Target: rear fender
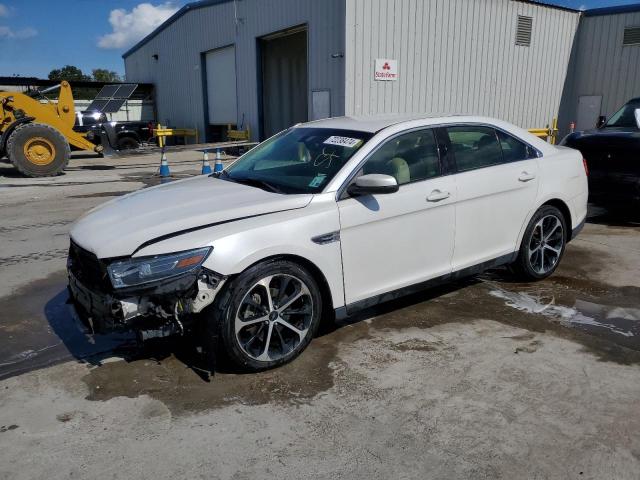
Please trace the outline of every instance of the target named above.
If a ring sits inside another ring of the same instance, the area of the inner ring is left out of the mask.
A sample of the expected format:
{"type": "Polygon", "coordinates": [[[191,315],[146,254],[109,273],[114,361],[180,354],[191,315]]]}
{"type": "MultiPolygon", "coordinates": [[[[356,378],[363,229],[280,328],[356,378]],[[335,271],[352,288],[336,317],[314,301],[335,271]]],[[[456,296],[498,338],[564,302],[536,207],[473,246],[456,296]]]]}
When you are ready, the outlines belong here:
{"type": "Polygon", "coordinates": [[[136,131],[128,129],[124,129],[119,131],[118,130],[117,135],[118,139],[125,137],[128,137],[133,138],[137,141],[140,142],[141,140],[139,135],[136,131]]]}
{"type": "Polygon", "coordinates": [[[35,117],[23,117],[10,124],[9,126],[2,134],[0,138],[0,158],[6,154],[6,144],[10,136],[17,127],[23,124],[29,123],[33,121],[35,117]]]}

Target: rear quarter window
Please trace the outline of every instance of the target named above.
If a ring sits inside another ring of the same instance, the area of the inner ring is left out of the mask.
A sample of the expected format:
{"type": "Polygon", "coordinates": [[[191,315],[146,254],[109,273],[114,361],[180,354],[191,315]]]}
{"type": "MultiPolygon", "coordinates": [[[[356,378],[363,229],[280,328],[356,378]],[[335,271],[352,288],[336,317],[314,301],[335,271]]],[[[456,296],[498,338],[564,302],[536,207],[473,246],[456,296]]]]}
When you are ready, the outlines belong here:
{"type": "Polygon", "coordinates": [[[509,162],[518,161],[537,157],[536,151],[531,147],[523,142],[508,134],[497,129],[497,134],[502,151],[504,161],[509,162]]]}

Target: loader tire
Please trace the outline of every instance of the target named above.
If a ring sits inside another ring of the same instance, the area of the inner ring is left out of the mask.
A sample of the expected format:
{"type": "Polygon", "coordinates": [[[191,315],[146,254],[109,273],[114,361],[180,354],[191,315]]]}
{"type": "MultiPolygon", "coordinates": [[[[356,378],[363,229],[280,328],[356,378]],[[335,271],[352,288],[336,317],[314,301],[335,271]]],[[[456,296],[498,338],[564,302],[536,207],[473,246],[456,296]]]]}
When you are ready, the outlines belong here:
{"type": "Polygon", "coordinates": [[[7,151],[10,161],[19,172],[28,177],[35,177],[54,176],[60,174],[67,166],[70,155],[70,147],[65,137],[57,130],[49,125],[36,123],[29,123],[20,126],[12,133],[7,142],[7,151]]]}

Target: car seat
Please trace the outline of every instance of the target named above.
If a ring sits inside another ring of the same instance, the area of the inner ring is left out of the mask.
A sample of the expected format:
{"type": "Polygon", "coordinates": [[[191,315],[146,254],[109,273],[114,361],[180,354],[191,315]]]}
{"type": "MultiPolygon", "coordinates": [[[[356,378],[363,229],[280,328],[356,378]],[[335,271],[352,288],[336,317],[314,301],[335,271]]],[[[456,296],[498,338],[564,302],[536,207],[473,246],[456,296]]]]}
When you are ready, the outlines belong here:
{"type": "Polygon", "coordinates": [[[394,157],[386,164],[389,174],[395,177],[399,185],[405,184],[411,182],[411,175],[409,166],[406,160],[400,157],[394,157]]]}

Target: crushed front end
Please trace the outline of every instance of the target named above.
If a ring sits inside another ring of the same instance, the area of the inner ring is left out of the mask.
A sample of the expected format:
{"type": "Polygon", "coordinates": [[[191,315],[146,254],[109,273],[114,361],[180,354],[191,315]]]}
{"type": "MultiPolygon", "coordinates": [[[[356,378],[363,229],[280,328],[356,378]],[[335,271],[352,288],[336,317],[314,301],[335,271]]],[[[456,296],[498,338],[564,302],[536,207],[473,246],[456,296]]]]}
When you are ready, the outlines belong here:
{"type": "Polygon", "coordinates": [[[190,251],[144,258],[116,258],[103,260],[71,241],[67,265],[70,297],[80,317],[93,333],[104,333],[114,331],[137,330],[143,339],[182,333],[194,322],[196,315],[213,302],[227,278],[205,268],[201,265],[210,253],[210,247],[190,251]]]}

